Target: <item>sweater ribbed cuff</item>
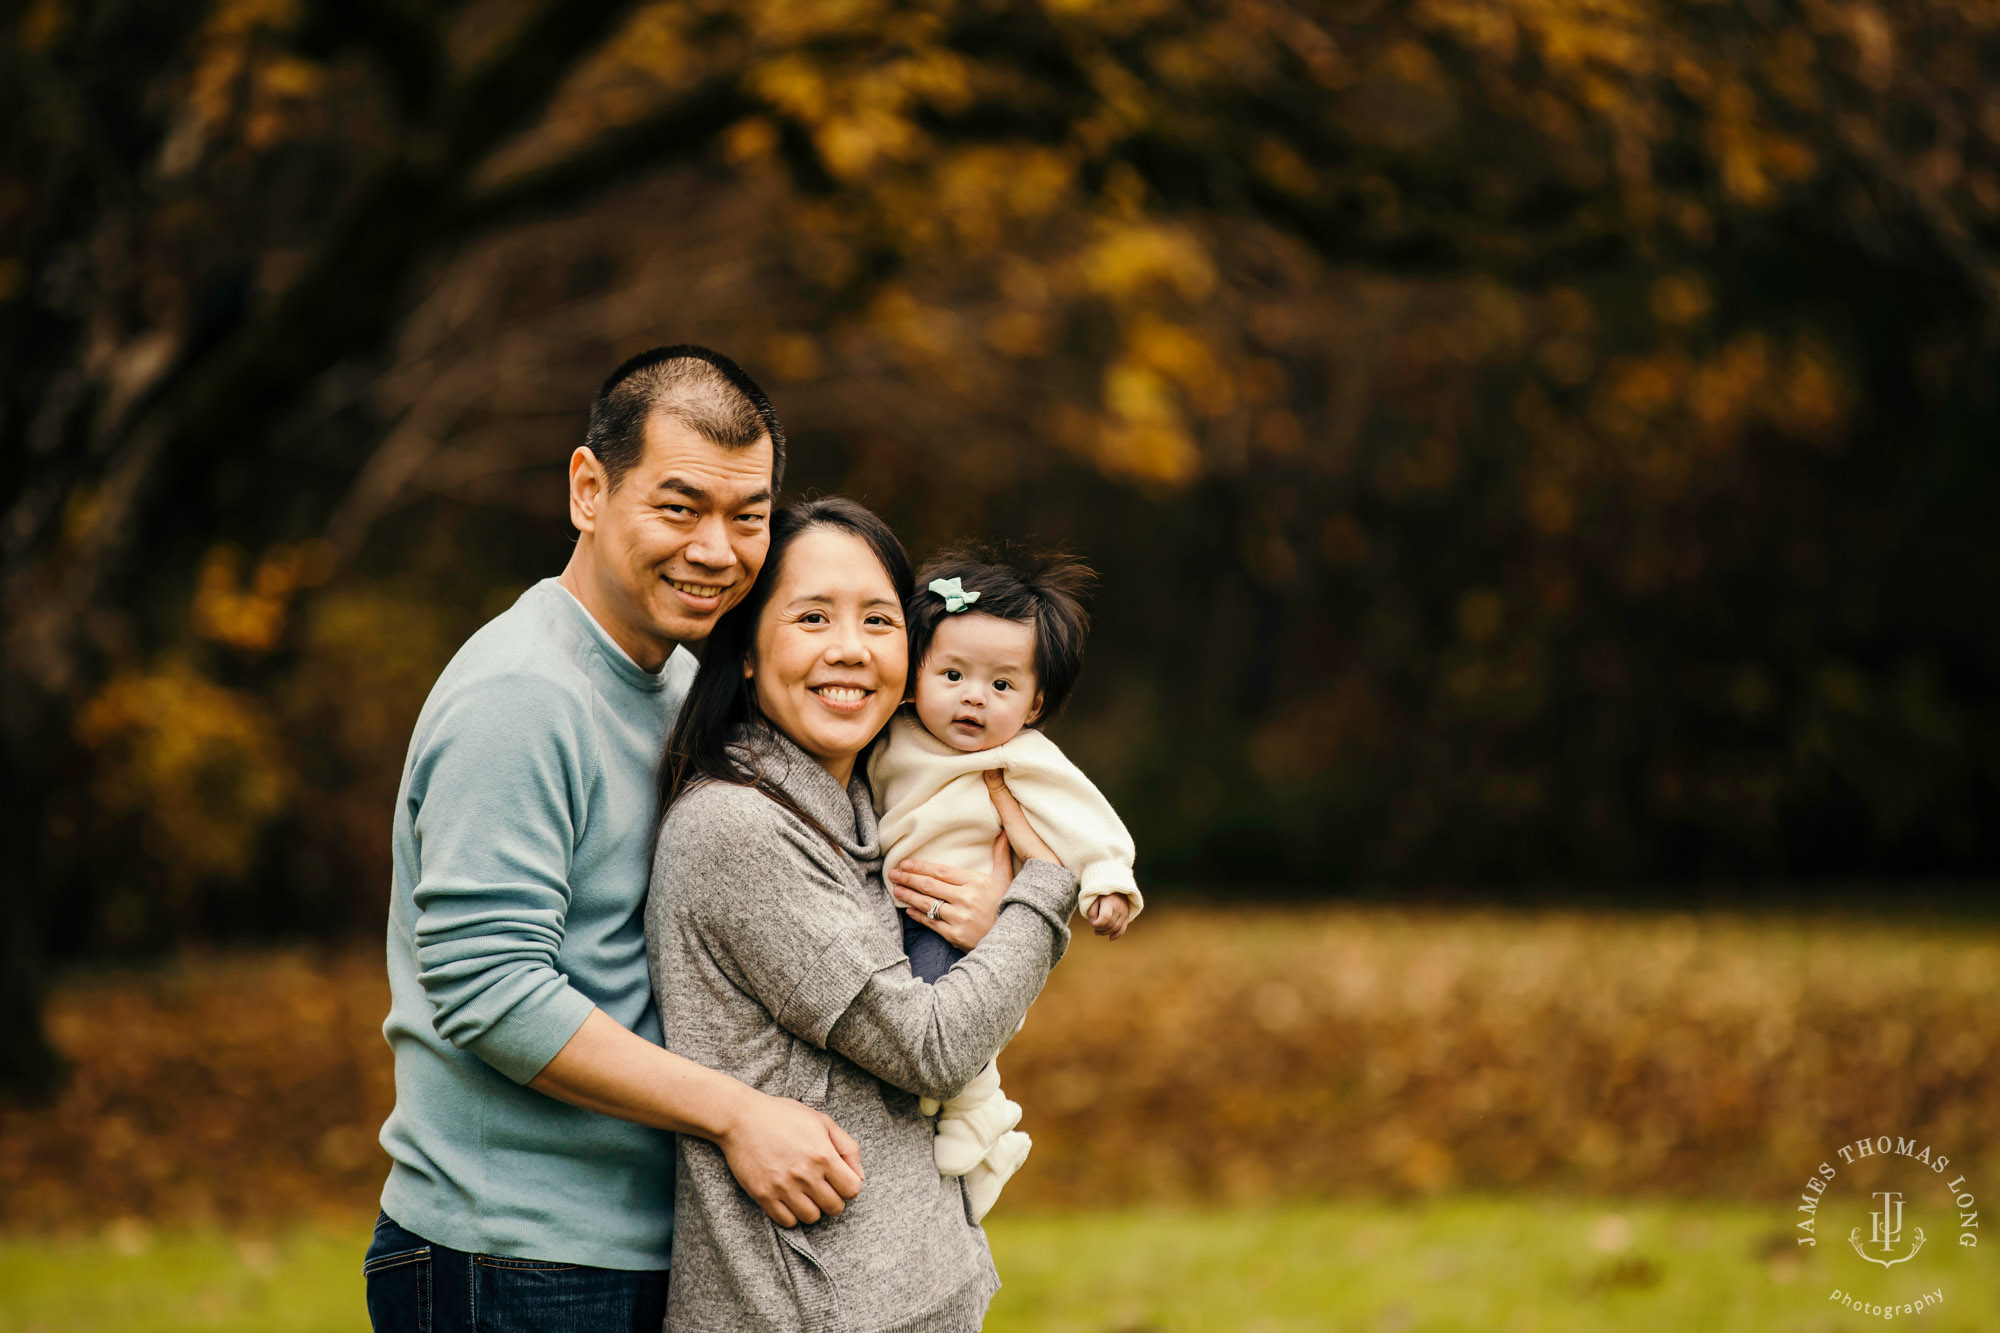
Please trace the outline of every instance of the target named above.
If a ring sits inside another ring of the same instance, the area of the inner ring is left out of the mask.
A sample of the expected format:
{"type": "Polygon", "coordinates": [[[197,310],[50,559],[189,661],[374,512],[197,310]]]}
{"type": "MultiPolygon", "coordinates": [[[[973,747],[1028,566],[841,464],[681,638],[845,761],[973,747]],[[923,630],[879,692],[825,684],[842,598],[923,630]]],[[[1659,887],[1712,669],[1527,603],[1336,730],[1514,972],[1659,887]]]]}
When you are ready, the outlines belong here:
{"type": "Polygon", "coordinates": [[[597,1006],[585,995],[565,983],[528,1003],[520,1003],[496,1020],[478,1037],[464,1041],[463,1046],[520,1086],[530,1083],[574,1036],[597,1006]]]}
{"type": "Polygon", "coordinates": [[[1026,861],[1011,883],[1000,904],[1003,912],[1009,903],[1020,903],[1044,918],[1055,932],[1052,961],[1059,961],[1065,952],[1069,941],[1069,921],[1076,908],[1078,886],[1076,876],[1053,862],[1036,859],[1026,861]]]}
{"type": "Polygon", "coordinates": [[[1110,894],[1119,894],[1127,898],[1131,905],[1131,917],[1135,918],[1143,910],[1144,901],[1129,867],[1115,861],[1096,862],[1085,867],[1080,878],[1079,909],[1087,915],[1091,907],[1101,898],[1110,894]]]}

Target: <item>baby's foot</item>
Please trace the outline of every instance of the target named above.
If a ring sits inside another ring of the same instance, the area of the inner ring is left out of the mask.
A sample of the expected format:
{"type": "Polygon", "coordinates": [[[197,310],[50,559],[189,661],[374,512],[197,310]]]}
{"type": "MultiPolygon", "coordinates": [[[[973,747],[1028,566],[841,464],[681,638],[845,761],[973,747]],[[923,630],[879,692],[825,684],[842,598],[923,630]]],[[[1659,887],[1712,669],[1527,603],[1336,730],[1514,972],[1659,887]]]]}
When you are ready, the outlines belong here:
{"type": "Polygon", "coordinates": [[[941,1175],[953,1177],[966,1175],[995,1149],[996,1143],[1020,1122],[1023,1108],[1017,1103],[1000,1094],[976,1106],[961,1109],[948,1104],[938,1123],[934,1146],[935,1162],[941,1175]]]}
{"type": "Polygon", "coordinates": [[[1019,1131],[1010,1131],[1000,1136],[985,1159],[976,1164],[964,1177],[967,1196],[974,1222],[980,1222],[994,1205],[1006,1183],[1023,1165],[1032,1147],[1031,1136],[1019,1131]]]}

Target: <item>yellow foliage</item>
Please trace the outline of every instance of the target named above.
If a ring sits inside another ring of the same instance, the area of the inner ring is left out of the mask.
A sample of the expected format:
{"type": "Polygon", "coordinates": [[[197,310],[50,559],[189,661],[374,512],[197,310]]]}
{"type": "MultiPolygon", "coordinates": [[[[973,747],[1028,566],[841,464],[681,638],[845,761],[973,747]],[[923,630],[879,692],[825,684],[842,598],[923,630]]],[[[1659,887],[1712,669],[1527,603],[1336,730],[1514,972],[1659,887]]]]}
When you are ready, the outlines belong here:
{"type": "Polygon", "coordinates": [[[1774,420],[1791,433],[1808,439],[1829,439],[1847,417],[1852,405],[1849,388],[1831,348],[1822,340],[1807,333],[1794,343],[1781,400],[1773,412],[1774,420]]]}
{"type": "Polygon", "coordinates": [[[1115,300],[1127,300],[1147,292],[1168,291],[1193,302],[1207,296],[1217,278],[1212,262],[1203,247],[1184,231],[1159,224],[1108,222],[1101,224],[1097,238],[1081,257],[1083,279],[1090,289],[1115,300]]]}
{"type": "Polygon", "coordinates": [[[1143,367],[1178,386],[1189,404],[1205,416],[1216,416],[1232,408],[1236,401],[1235,387],[1206,342],[1191,329],[1149,314],[1137,315],[1125,332],[1126,359],[1133,365],[1143,367]]]}
{"type": "Polygon", "coordinates": [[[1503,627],[1505,616],[1505,600],[1498,591],[1491,589],[1472,589],[1463,594],[1457,603],[1456,618],[1461,636],[1472,643],[1484,643],[1494,638],[1503,627]]]}
{"type": "Polygon", "coordinates": [[[1700,319],[1710,310],[1712,299],[1706,280],[1699,273],[1686,272],[1663,276],[1654,283],[1651,299],[1651,308],[1656,318],[1665,324],[1676,326],[1687,325],[1700,319]]]}
{"type": "Polygon", "coordinates": [[[147,848],[176,879],[238,876],[247,870],[260,831],[285,805],[295,784],[277,729],[262,704],[255,697],[217,685],[180,658],[168,658],[151,668],[117,673],[79,713],[75,729],[80,743],[96,753],[95,794],[101,809],[140,815],[147,848]]]}
{"type": "Polygon", "coordinates": [[[198,577],[191,613],[194,631],[205,638],[245,652],[262,653],[274,647],[283,633],[291,600],[298,589],[322,581],[330,568],[331,554],[319,543],[273,547],[262,556],[246,580],[243,576],[243,553],[228,544],[209,550],[198,577]]]}
{"type": "Polygon", "coordinates": [[[304,72],[298,58],[272,50],[274,36],[295,24],[299,16],[298,0],[224,0],[214,6],[196,43],[196,58],[186,94],[190,130],[197,142],[211,138],[240,110],[248,110],[243,132],[253,146],[266,146],[280,136],[284,121],[274,104],[317,89],[318,79],[304,72]],[[247,85],[250,95],[250,107],[239,106],[239,97],[247,85]]]}
{"type": "Polygon", "coordinates": [[[1104,401],[1109,413],[1096,432],[1095,453],[1100,464],[1109,474],[1158,483],[1181,484],[1191,480],[1200,470],[1200,455],[1189,433],[1170,383],[1155,371],[1128,358],[1113,362],[1104,376],[1104,401]]]}
{"type": "Polygon", "coordinates": [[[21,45],[28,51],[42,51],[53,43],[66,25],[68,17],[60,0],[36,0],[20,20],[18,32],[21,45]]]}
{"type": "Polygon", "coordinates": [[[817,378],[822,372],[823,363],[818,342],[811,334],[796,332],[780,332],[771,334],[766,344],[766,358],[775,373],[781,378],[798,381],[817,378]]]}

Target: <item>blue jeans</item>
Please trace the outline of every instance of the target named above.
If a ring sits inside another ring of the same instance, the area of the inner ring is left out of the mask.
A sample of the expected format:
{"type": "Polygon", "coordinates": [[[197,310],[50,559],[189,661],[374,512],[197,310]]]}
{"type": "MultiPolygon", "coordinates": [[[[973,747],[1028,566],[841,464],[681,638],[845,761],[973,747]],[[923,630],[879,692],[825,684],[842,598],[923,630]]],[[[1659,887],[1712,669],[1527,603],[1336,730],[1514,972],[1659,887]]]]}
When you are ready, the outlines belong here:
{"type": "Polygon", "coordinates": [[[905,916],[902,921],[903,941],[914,975],[931,984],[937,983],[964,954],[932,930],[905,916]]]}
{"type": "Polygon", "coordinates": [[[461,1252],[424,1240],[384,1215],[379,1216],[363,1265],[368,1313],[375,1333],[659,1333],[664,1321],[668,1278],[667,1271],[626,1271],[461,1252]]]}

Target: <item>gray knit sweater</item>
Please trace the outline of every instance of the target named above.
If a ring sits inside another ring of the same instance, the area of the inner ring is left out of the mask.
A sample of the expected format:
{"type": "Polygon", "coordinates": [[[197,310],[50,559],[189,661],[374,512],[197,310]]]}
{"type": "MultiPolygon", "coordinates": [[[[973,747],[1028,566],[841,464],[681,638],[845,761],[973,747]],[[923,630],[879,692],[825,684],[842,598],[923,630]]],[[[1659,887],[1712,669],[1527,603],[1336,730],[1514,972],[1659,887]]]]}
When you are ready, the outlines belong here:
{"type": "Polygon", "coordinates": [[[968,1219],[961,1181],[940,1178],[932,1159],[933,1121],[919,1113],[918,1095],[942,1099],[966,1083],[1010,1037],[1066,946],[1078,886],[1072,874],[1047,862],[1029,862],[1012,882],[993,930],[934,987],[912,976],[901,943],[899,910],[882,882],[875,813],[859,771],[846,790],[788,739],[761,727],[738,736],[772,781],[839,840],[839,851],[766,794],[719,782],[697,786],[674,803],[661,827],[646,915],[649,957],[667,1048],[768,1093],[795,1098],[832,1116],[859,1142],[867,1182],[841,1215],[782,1230],[737,1185],[720,1150],[702,1139],[680,1139],[668,1331],[679,1333],[806,1330],[810,1333],[953,1333],[978,1329],[998,1282],[982,1230],[968,1219]]]}

